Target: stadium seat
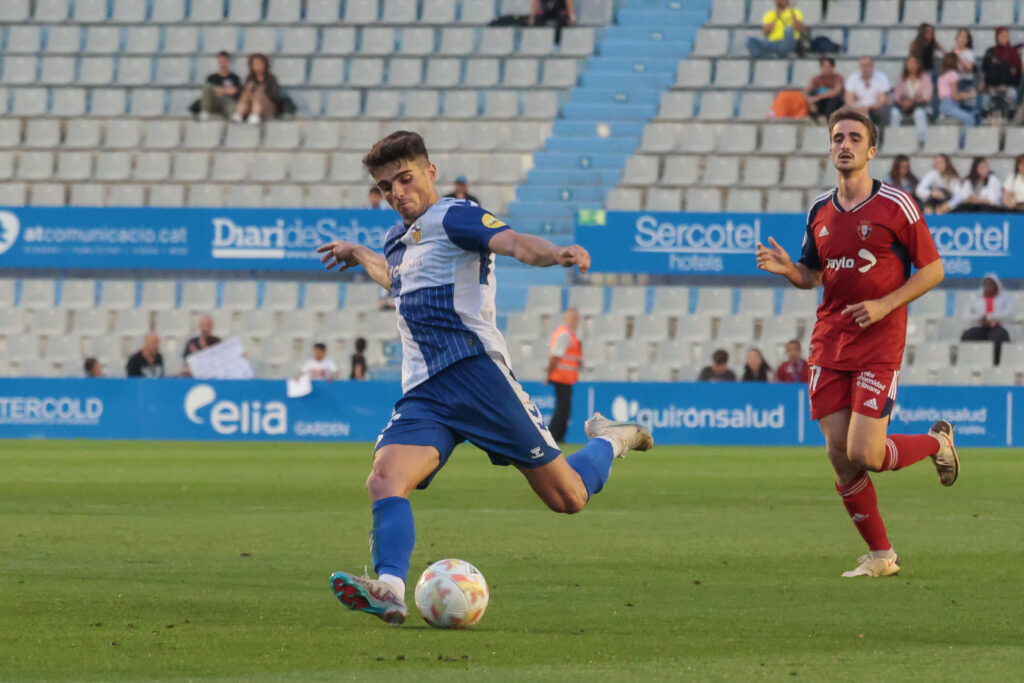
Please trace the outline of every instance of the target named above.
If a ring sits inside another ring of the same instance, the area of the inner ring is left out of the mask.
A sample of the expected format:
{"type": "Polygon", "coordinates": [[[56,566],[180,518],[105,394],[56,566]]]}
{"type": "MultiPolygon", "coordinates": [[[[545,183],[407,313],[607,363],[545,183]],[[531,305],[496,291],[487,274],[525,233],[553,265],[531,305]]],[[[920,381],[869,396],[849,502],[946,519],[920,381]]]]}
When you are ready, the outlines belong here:
{"type": "Polygon", "coordinates": [[[728,52],[729,38],[729,31],[725,29],[701,28],[698,32],[693,48],[693,54],[697,56],[709,56],[713,57],[717,56],[724,55],[728,52]]]}
{"type": "MultiPolygon", "coordinates": [[[[913,366],[924,368],[935,370],[943,369],[948,370],[951,364],[950,344],[932,342],[919,344],[914,347],[913,360],[913,366]]],[[[991,352],[991,345],[989,349],[991,352]]]]}
{"type": "Polygon", "coordinates": [[[54,119],[37,119],[27,121],[25,126],[24,141],[24,146],[30,148],[52,148],[60,145],[61,129],[61,121],[54,119]]]}
{"type": "Polygon", "coordinates": [[[108,181],[117,181],[128,180],[131,176],[131,153],[127,152],[107,152],[99,155],[97,161],[95,172],[96,179],[108,181]]]}
{"type": "MultiPolygon", "coordinates": [[[[18,182],[5,182],[0,184],[0,205],[7,206],[22,206],[26,204],[27,196],[27,184],[18,182]]],[[[11,155],[0,155],[0,178],[9,178],[11,174],[11,155]]]]}
{"type": "Polygon", "coordinates": [[[658,181],[659,175],[659,157],[643,155],[641,156],[634,156],[627,159],[623,175],[624,182],[637,185],[649,185],[658,181]]]}
{"type": "Polygon", "coordinates": [[[767,203],[766,210],[770,213],[798,213],[804,211],[808,208],[804,202],[802,192],[794,190],[783,190],[777,189],[767,193],[767,203]]]}
{"type": "Polygon", "coordinates": [[[761,213],[763,204],[763,198],[761,190],[731,189],[728,194],[726,201],[725,208],[726,212],[745,213],[761,213]]]}
{"type": "Polygon", "coordinates": [[[685,88],[704,88],[710,85],[712,80],[712,60],[708,59],[687,59],[680,61],[675,82],[676,87],[685,88]]]}
{"type": "MultiPolygon", "coordinates": [[[[694,100],[693,93],[689,91],[669,91],[662,94],[659,107],[658,118],[672,120],[684,120],[689,119],[693,116],[694,108],[694,100]]],[[[731,107],[728,114],[731,115],[731,107]]]]}
{"type": "MultiPolygon", "coordinates": [[[[675,155],[666,157],[660,183],[664,185],[679,186],[688,186],[696,183],[699,176],[699,157],[675,155]]],[[[720,169],[720,167],[727,167],[730,162],[739,163],[735,157],[722,157],[729,161],[719,162],[712,158],[708,160],[708,168],[720,169]]],[[[707,180],[706,184],[719,184],[707,180]]],[[[707,177],[707,169],[704,176],[707,177]]]]}
{"type": "Polygon", "coordinates": [[[150,190],[148,205],[154,207],[177,208],[185,205],[185,186],[179,184],[162,183],[153,186],[150,190]]]}
{"type": "Polygon", "coordinates": [[[633,286],[617,286],[611,288],[611,297],[609,307],[609,311],[615,314],[636,315],[644,313],[646,306],[646,288],[633,286]]]}
{"type": "Polygon", "coordinates": [[[750,81],[750,62],[746,60],[718,60],[716,64],[714,85],[717,87],[734,88],[741,88],[747,85],[750,81]]]}
{"type": "Polygon", "coordinates": [[[749,187],[772,187],[777,186],[780,178],[779,158],[767,157],[765,158],[748,158],[743,173],[742,184],[749,187]]]}
{"type": "Polygon", "coordinates": [[[696,212],[720,212],[722,209],[722,200],[721,191],[716,188],[689,188],[687,191],[686,210],[696,212]]]}
{"type": "Polygon", "coordinates": [[[61,281],[59,308],[70,310],[78,310],[92,308],[96,302],[96,284],[94,280],[76,279],[69,279],[61,281]]]}
{"type": "Polygon", "coordinates": [[[1014,21],[1014,0],[986,0],[979,3],[979,24],[985,26],[992,26],[1011,25],[1014,21]]]}
{"type": "MultiPolygon", "coordinates": [[[[706,120],[722,121],[732,119],[734,115],[735,107],[735,93],[731,91],[720,92],[706,91],[701,97],[699,118],[706,120]]],[[[689,118],[687,114],[684,118],[689,118]]]]}
{"type": "Polygon", "coordinates": [[[962,342],[957,346],[956,361],[957,366],[979,369],[985,367],[991,367],[994,361],[993,348],[992,342],[982,341],[980,342],[962,342]]]}
{"type": "MultiPolygon", "coordinates": [[[[691,122],[683,124],[681,131],[678,136],[678,147],[680,151],[691,153],[706,154],[716,150],[716,145],[732,146],[731,142],[726,144],[726,139],[731,139],[733,135],[718,137],[718,124],[691,122]]],[[[751,131],[746,127],[738,129],[735,137],[736,141],[736,147],[745,148],[750,147],[749,151],[753,151],[753,147],[756,143],[756,131],[752,131],[755,139],[751,140],[751,131]]],[[[727,151],[723,149],[719,151],[727,151]]]]}
{"type": "MultiPolygon", "coordinates": [[[[216,283],[212,281],[196,280],[189,280],[182,283],[180,309],[202,313],[212,313],[216,306],[216,283]]],[[[253,286],[255,283],[247,283],[253,286]]],[[[146,292],[144,288],[144,299],[146,292]]]]}
{"type": "Polygon", "coordinates": [[[526,306],[526,310],[530,311],[536,314],[547,315],[556,314],[562,310],[562,296],[561,287],[550,285],[533,285],[528,291],[526,306]]]}
{"type": "Polygon", "coordinates": [[[768,315],[762,321],[761,330],[759,340],[762,344],[784,344],[793,339],[799,339],[798,328],[796,318],[789,316],[768,315]]]}
{"type": "Polygon", "coordinates": [[[645,204],[645,209],[649,211],[677,211],[681,210],[681,193],[679,189],[675,188],[660,188],[654,187],[648,189],[645,204]]]}
{"type": "Polygon", "coordinates": [[[177,305],[176,282],[169,280],[153,280],[147,279],[142,282],[142,294],[139,307],[144,310],[154,311],[174,309],[177,305]]]}
{"type": "Polygon", "coordinates": [[[735,185],[739,182],[739,157],[712,156],[707,159],[702,179],[702,184],[712,186],[722,186],[727,187],[735,185]]]}
{"type": "Polygon", "coordinates": [[[716,316],[726,316],[731,315],[733,306],[732,303],[732,289],[727,287],[702,287],[698,288],[697,305],[694,313],[701,314],[708,314],[716,316]]]}
{"type": "Polygon", "coordinates": [[[143,185],[132,185],[117,184],[113,185],[108,185],[105,205],[111,207],[137,207],[145,205],[143,185]]]}
{"type": "Polygon", "coordinates": [[[590,316],[599,314],[604,311],[604,288],[600,286],[595,286],[583,287],[570,287],[569,292],[568,308],[569,307],[578,309],[579,313],[584,316],[590,316]]]}
{"type": "MultiPolygon", "coordinates": [[[[789,62],[782,60],[762,60],[754,63],[754,70],[752,83],[759,87],[782,88],[786,86],[790,83],[789,77],[790,67],[789,62]]],[[[804,82],[795,82],[795,85],[804,85],[804,82]]]]}

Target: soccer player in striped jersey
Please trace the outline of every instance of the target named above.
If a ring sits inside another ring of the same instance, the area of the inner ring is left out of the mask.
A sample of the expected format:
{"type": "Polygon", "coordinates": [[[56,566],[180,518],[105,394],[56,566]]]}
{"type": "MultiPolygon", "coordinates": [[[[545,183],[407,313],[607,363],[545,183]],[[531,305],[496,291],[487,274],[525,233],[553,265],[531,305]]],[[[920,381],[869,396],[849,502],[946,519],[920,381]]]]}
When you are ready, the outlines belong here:
{"type": "Polygon", "coordinates": [[[906,338],[907,305],[937,285],[945,275],[936,246],[914,200],[906,192],[870,178],[868,166],[876,151],[877,129],[867,116],[845,107],[829,117],[830,158],[838,173],[837,187],[817,198],[809,210],[801,257],[796,264],[772,237],[769,246],[759,244],[756,254],[758,268],[784,276],[797,288],[810,289],[822,284],[824,292],[811,340],[809,391],[812,418],[818,421],[826,440],[828,454],[837,476],[836,489],[869,550],[844,577],[896,575],[900,568],[881,517],[869,472],[899,470],[931,456],[942,484],[951,487],[959,473],[959,461],[953,440],[953,425],[939,419],[925,435],[887,435],[889,417],[894,404],[906,338]]]}
{"type": "Polygon", "coordinates": [[[528,265],[589,269],[590,255],[580,246],[559,247],[540,237],[517,233],[473,201],[437,196],[437,169],[430,161],[423,139],[414,132],[398,131],[377,142],[362,161],[389,203],[403,219],[386,234],[383,255],[341,240],[320,247],[327,268],[360,266],[394,298],[403,353],[402,395],[376,443],[372,470],[366,484],[372,505],[371,553],[378,580],[338,571],[331,576],[332,591],[344,605],[398,625],[406,619],[405,586],[415,539],[413,516],[408,498],[413,489],[425,489],[459,442],[468,441],[486,452],[494,465],[516,465],[540,498],[555,512],[578,513],[605,484],[614,457],[623,457],[628,450],[649,450],[654,444],[649,432],[636,423],[614,423],[597,413],[584,425],[589,442],[574,454],[564,458],[538,410],[512,374],[506,344],[495,324],[495,254],[510,256],[528,265]]]}

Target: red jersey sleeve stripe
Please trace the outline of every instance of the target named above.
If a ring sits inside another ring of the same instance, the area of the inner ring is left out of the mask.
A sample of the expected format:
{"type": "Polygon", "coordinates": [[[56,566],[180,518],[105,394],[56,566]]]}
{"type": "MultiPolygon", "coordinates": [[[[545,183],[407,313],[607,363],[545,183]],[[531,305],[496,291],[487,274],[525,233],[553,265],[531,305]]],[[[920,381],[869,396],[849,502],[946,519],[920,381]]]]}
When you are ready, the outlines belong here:
{"type": "Polygon", "coordinates": [[[919,213],[913,200],[905,193],[899,190],[883,185],[879,193],[882,196],[900,205],[908,221],[911,225],[917,222],[921,218],[919,213]]]}

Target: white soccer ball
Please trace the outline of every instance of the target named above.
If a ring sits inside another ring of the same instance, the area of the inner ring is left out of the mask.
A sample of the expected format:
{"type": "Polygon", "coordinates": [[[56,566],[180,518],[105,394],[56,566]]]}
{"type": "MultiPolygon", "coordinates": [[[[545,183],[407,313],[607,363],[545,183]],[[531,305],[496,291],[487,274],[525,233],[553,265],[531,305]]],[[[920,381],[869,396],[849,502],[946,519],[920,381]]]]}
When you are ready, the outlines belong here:
{"type": "Polygon", "coordinates": [[[484,614],[489,600],[489,590],[485,579],[481,572],[468,562],[456,559],[446,559],[434,563],[424,571],[416,585],[415,592],[416,605],[424,619],[432,627],[444,629],[468,628],[478,623],[484,614]]]}

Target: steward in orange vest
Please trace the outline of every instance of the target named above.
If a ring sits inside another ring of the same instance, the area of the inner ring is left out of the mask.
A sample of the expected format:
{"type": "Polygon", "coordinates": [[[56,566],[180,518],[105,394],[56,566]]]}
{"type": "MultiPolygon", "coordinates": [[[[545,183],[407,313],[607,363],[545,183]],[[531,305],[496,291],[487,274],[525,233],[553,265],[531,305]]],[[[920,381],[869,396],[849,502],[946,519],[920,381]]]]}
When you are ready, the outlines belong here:
{"type": "Polygon", "coordinates": [[[570,418],[572,395],[572,386],[577,382],[583,358],[582,344],[576,335],[580,315],[576,309],[568,309],[564,316],[564,322],[553,333],[549,343],[548,381],[555,389],[555,407],[549,428],[556,441],[563,442],[570,418]]]}

